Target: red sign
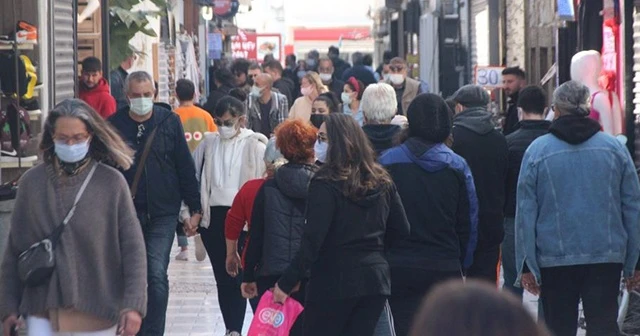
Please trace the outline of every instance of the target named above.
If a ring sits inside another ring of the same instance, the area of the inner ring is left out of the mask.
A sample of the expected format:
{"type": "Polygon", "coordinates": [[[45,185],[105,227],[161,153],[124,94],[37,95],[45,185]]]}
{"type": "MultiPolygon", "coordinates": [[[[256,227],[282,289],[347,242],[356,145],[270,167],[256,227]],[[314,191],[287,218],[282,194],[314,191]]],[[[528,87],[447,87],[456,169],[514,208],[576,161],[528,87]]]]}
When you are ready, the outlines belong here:
{"type": "Polygon", "coordinates": [[[273,55],[275,59],[281,59],[281,52],[282,48],[281,43],[281,36],[277,34],[263,34],[249,33],[239,30],[237,35],[233,36],[231,39],[231,49],[233,58],[244,58],[250,60],[262,61],[266,55],[271,54],[273,55]]]}
{"type": "Polygon", "coordinates": [[[213,11],[214,9],[214,14],[218,16],[223,16],[227,15],[230,11],[232,7],[232,0],[214,0],[213,2],[214,6],[213,11]]]}

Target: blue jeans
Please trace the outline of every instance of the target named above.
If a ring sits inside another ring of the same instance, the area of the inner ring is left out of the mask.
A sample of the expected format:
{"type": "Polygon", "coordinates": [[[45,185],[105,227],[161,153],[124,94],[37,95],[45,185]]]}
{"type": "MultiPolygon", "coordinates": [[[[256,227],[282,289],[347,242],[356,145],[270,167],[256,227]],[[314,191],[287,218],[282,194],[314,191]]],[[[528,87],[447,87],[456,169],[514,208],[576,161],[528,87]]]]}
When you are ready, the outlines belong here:
{"type": "Polygon", "coordinates": [[[523,289],[519,287],[515,287],[514,285],[517,279],[518,270],[517,270],[515,258],[515,219],[513,218],[505,217],[504,222],[504,232],[505,230],[504,238],[501,249],[502,253],[502,264],[504,276],[504,283],[503,288],[509,291],[522,299],[523,295],[523,289]]]}
{"type": "Polygon", "coordinates": [[[381,315],[376,326],[373,336],[396,336],[392,313],[387,299],[385,303],[385,304],[381,315]]]}
{"type": "Polygon", "coordinates": [[[147,314],[143,321],[142,326],[138,335],[143,336],[152,336],[163,335],[165,330],[166,310],[167,310],[169,293],[169,285],[167,272],[170,259],[170,254],[175,235],[176,225],[176,216],[169,216],[154,218],[150,218],[147,213],[138,212],[138,218],[141,224],[145,241],[147,255],[148,279],[148,297],[147,314]]]}

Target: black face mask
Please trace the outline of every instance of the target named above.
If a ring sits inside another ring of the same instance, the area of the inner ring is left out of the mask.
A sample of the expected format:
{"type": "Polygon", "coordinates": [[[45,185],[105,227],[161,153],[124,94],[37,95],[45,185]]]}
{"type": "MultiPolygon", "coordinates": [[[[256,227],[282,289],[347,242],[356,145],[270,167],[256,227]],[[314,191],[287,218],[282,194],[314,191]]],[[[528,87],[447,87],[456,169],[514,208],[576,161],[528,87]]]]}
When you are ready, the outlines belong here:
{"type": "Polygon", "coordinates": [[[310,120],[313,125],[317,128],[319,129],[326,119],[326,115],[320,114],[313,114],[310,116],[310,120]]]}

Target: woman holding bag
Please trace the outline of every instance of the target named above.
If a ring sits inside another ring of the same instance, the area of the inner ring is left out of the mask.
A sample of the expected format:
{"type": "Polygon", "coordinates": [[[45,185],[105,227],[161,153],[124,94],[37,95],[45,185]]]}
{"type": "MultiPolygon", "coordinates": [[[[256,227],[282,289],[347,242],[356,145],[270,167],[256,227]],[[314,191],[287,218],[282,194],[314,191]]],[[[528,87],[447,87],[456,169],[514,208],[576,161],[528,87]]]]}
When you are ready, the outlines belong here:
{"type": "Polygon", "coordinates": [[[344,114],[330,114],[319,130],[323,137],[317,140],[316,148],[327,149],[326,161],[310,182],[305,218],[306,222],[299,251],[276,285],[273,294],[275,302],[283,303],[301,281],[311,272],[307,287],[304,315],[304,335],[372,335],[391,287],[389,269],[384,253],[385,249],[398,239],[409,234],[409,224],[395,186],[386,170],[375,161],[375,155],[363,131],[352,117],[344,114]]]}
{"type": "Polygon", "coordinates": [[[75,98],[59,103],[50,113],[45,123],[40,149],[43,153],[44,163],[26,172],[21,179],[12,218],[8,246],[4,254],[0,271],[0,317],[3,322],[3,335],[11,335],[18,323],[18,315],[27,316],[28,335],[39,336],[80,334],[93,336],[122,335],[133,336],[138,332],[146,309],[146,257],[144,241],[127,183],[122,175],[111,166],[128,169],[132,163],[133,152],[107,122],[85,103],[75,98]],[[42,256],[50,256],[49,262],[42,263],[42,256]]]}

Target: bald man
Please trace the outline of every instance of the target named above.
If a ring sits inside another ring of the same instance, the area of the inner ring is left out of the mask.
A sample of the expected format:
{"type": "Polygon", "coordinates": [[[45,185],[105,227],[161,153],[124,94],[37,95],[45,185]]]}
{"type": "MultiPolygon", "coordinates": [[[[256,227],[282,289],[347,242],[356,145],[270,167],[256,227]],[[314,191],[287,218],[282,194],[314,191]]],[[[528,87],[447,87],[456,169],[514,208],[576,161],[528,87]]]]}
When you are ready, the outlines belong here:
{"type": "Polygon", "coordinates": [[[277,126],[288,118],[289,103],[286,96],[273,90],[273,79],[271,75],[263,73],[258,75],[254,80],[254,84],[251,89],[249,97],[246,102],[248,114],[248,123],[247,128],[252,129],[253,131],[261,133],[268,137],[270,137],[277,126]]]}

